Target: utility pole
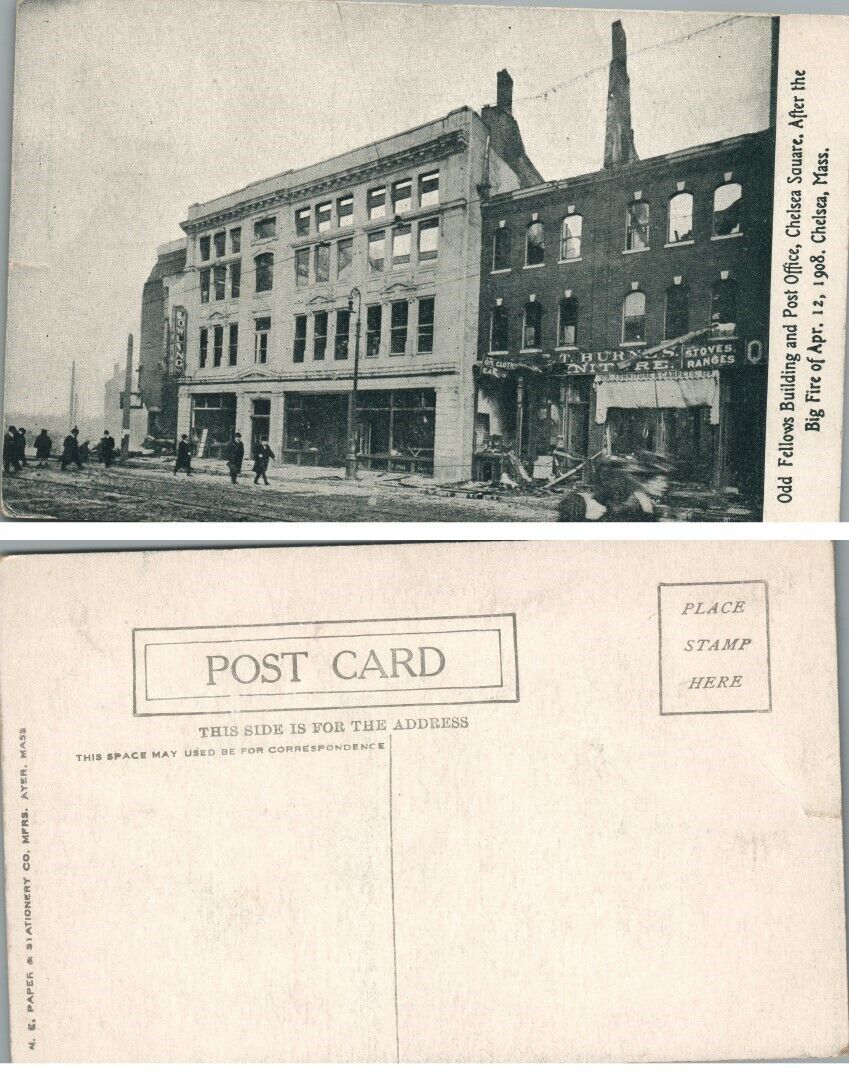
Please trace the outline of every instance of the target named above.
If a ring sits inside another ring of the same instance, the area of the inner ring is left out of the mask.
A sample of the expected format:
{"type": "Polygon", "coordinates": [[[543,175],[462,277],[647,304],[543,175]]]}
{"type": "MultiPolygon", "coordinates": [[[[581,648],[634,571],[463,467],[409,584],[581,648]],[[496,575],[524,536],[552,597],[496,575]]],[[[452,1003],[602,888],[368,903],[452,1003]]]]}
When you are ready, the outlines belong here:
{"type": "Polygon", "coordinates": [[[72,360],[72,364],[70,384],[69,407],[69,420],[68,429],[71,430],[75,424],[76,404],[75,366],[75,360],[72,360]]]}
{"type": "Polygon", "coordinates": [[[133,336],[131,332],[128,336],[124,391],[123,398],[122,430],[121,447],[121,460],[125,461],[129,453],[131,406],[131,400],[133,369],[133,336]]]}
{"type": "Polygon", "coordinates": [[[352,386],[348,401],[347,434],[346,479],[357,479],[358,436],[356,423],[361,324],[361,294],[358,288],[354,286],[349,297],[348,308],[349,312],[353,313],[355,296],[357,304],[356,313],[354,364],[352,386]]]}

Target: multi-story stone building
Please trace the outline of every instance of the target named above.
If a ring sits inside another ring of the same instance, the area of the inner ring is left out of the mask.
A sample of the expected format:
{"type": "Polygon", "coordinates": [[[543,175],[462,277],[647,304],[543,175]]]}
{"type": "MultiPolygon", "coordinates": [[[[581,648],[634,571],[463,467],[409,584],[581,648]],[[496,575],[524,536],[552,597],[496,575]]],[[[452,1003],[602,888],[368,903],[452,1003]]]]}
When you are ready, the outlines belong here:
{"type": "Polygon", "coordinates": [[[289,171],[218,199],[191,207],[183,226],[188,242],[181,305],[185,308],[186,360],[179,387],[178,430],[192,433],[213,454],[239,429],[248,445],[267,435],[278,460],[336,466],[344,462],[348,396],[352,385],[356,321],[361,321],[357,428],[361,461],[366,465],[431,472],[444,479],[467,475],[471,464],[474,414],[474,363],[477,344],[482,196],[518,189],[542,179],[526,155],[512,109],[512,81],[506,71],[499,73],[497,103],[478,112],[464,106],[440,119],[309,167],[289,171]]]}
{"type": "Polygon", "coordinates": [[[771,249],[774,128],[638,161],[632,131],[624,33],[619,23],[614,23],[604,167],[599,171],[496,195],[484,203],[476,434],[477,448],[508,444],[530,463],[559,446],[577,462],[604,451],[623,455],[639,449],[666,454],[682,474],[714,484],[734,482],[757,493],[762,484],[771,249]]]}

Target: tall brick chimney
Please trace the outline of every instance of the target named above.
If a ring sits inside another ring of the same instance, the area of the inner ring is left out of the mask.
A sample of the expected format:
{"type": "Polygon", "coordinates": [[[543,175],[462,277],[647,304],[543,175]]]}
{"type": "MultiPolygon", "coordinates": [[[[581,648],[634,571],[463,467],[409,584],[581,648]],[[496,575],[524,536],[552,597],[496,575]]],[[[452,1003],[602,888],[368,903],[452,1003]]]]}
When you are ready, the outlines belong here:
{"type": "Polygon", "coordinates": [[[497,73],[497,96],[496,101],[497,107],[512,115],[513,79],[505,68],[497,73]]]}
{"type": "Polygon", "coordinates": [[[627,69],[627,55],[626,36],[620,19],[612,23],[612,57],[609,68],[609,80],[604,157],[604,168],[631,163],[639,159],[635,147],[631,116],[630,85],[627,69]]]}

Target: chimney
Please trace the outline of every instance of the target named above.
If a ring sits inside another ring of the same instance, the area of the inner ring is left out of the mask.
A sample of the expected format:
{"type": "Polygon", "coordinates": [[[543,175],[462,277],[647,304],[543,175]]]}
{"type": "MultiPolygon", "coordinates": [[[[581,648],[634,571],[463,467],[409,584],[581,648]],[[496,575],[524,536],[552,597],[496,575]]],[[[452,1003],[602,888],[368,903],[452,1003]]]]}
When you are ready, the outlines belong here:
{"type": "Polygon", "coordinates": [[[637,160],[631,117],[630,86],[627,68],[626,35],[619,19],[612,23],[612,57],[609,68],[609,80],[604,158],[604,168],[631,163],[637,160]]]}
{"type": "Polygon", "coordinates": [[[512,115],[512,107],[513,81],[509,73],[505,68],[497,73],[497,96],[496,103],[497,107],[512,115]]]}

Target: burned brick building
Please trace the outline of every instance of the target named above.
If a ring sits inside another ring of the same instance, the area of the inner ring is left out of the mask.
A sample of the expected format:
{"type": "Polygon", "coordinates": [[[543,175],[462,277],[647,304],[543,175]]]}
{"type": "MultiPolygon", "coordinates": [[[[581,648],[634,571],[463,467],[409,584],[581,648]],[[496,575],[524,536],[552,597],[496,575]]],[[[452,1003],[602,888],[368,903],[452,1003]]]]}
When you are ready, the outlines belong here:
{"type": "Polygon", "coordinates": [[[642,449],[666,455],[681,476],[715,485],[732,483],[756,493],[762,486],[771,251],[774,127],[644,160],[638,158],[632,126],[624,31],[618,22],[613,25],[604,161],[601,170],[491,196],[483,205],[481,291],[475,411],[475,450],[501,445],[514,449],[529,465],[558,448],[577,462],[601,453],[626,454],[642,449]]]}

